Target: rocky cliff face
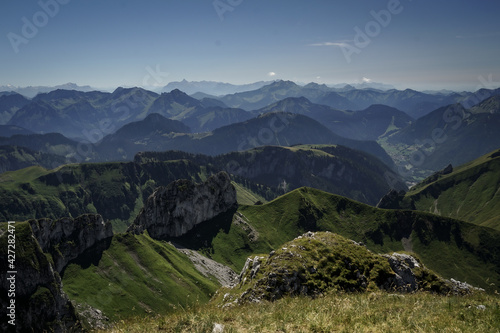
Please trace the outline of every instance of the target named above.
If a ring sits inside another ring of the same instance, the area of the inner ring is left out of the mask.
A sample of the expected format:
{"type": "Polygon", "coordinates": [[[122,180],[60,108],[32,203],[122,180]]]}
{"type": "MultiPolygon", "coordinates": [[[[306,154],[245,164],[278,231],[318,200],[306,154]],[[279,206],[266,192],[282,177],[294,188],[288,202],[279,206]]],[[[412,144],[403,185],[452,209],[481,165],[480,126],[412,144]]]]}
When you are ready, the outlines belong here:
{"type": "Polygon", "coordinates": [[[171,183],[167,186],[158,188],[154,192],[147,200],[143,208],[134,222],[127,231],[139,234],[146,229],[151,237],[159,239],[167,237],[177,237],[186,233],[199,223],[206,221],[236,206],[236,190],[232,184],[228,174],[224,172],[220,172],[212,176],[208,180],[200,185],[188,180],[178,180],[171,183]]]}
{"type": "Polygon", "coordinates": [[[96,244],[100,241],[113,236],[112,226],[110,222],[105,223],[101,215],[87,214],[74,219],[70,218],[65,218],[55,221],[49,219],[31,220],[29,222],[33,231],[34,236],[38,242],[43,252],[50,253],[54,261],[55,270],[60,273],[70,260],[74,259],[88,249],[96,244]]]}
{"type": "MultiPolygon", "coordinates": [[[[0,331],[7,332],[38,332],[47,331],[64,332],[75,326],[77,319],[73,307],[66,295],[62,290],[61,279],[32,235],[31,229],[28,223],[16,223],[16,247],[15,274],[7,273],[8,269],[1,269],[0,279],[2,311],[2,318],[7,316],[3,313],[13,298],[15,309],[15,317],[10,319],[15,319],[15,326],[8,324],[6,320],[2,320],[0,331]],[[15,279],[15,297],[7,300],[7,290],[13,290],[8,279],[15,279]]],[[[7,255],[3,251],[1,256],[2,267],[7,261],[7,255]]],[[[2,245],[5,241],[6,235],[1,235],[2,245]]]]}
{"type": "Polygon", "coordinates": [[[3,225],[0,229],[0,242],[1,246],[0,255],[1,266],[0,281],[2,313],[11,300],[4,297],[11,286],[9,278],[15,277],[15,327],[3,321],[0,327],[1,331],[33,332],[52,331],[57,332],[82,331],[73,306],[67,296],[63,291],[59,274],[69,261],[82,253],[102,240],[112,236],[111,223],[105,223],[100,215],[84,215],[74,219],[67,218],[55,221],[46,219],[15,223],[16,255],[14,265],[16,274],[6,272],[13,270],[7,268],[7,242],[8,234],[3,225]],[[53,259],[53,264],[47,255],[50,254],[53,259]]]}

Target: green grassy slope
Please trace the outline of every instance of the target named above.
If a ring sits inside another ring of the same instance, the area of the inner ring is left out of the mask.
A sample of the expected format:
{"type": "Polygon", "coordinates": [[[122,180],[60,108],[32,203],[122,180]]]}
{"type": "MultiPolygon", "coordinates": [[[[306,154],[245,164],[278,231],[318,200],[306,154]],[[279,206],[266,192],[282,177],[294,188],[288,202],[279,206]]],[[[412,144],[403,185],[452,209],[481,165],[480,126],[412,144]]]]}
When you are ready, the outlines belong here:
{"type": "Polygon", "coordinates": [[[237,200],[238,204],[245,205],[252,205],[258,202],[259,202],[263,203],[268,201],[267,200],[261,196],[253,192],[249,189],[243,185],[233,181],[232,183],[236,190],[237,194],[237,200]]]}
{"type": "Polygon", "coordinates": [[[113,321],[120,319],[158,313],[167,313],[179,307],[183,307],[196,302],[206,303],[219,286],[215,278],[209,278],[204,276],[196,270],[188,257],[180,253],[171,245],[165,242],[157,241],[144,234],[140,235],[125,234],[114,236],[109,247],[100,256],[96,256],[92,251],[87,251],[75,261],[69,264],[62,275],[63,286],[64,290],[71,299],[79,303],[86,303],[100,310],[113,321]]]}
{"type": "Polygon", "coordinates": [[[247,257],[253,254],[266,254],[307,231],[330,231],[350,239],[365,243],[370,250],[380,253],[405,250],[415,252],[425,265],[446,278],[453,278],[493,290],[500,284],[500,231],[422,212],[410,211],[399,211],[379,209],[338,196],[310,188],[300,188],[261,206],[241,206],[234,216],[221,216],[207,224],[199,226],[178,240],[188,246],[199,249],[216,260],[232,267],[237,271],[241,270],[247,257]]]}
{"type": "Polygon", "coordinates": [[[455,218],[500,230],[500,149],[499,149],[455,169],[452,173],[429,178],[413,188],[406,194],[405,201],[413,202],[416,209],[444,216],[455,218]]]}

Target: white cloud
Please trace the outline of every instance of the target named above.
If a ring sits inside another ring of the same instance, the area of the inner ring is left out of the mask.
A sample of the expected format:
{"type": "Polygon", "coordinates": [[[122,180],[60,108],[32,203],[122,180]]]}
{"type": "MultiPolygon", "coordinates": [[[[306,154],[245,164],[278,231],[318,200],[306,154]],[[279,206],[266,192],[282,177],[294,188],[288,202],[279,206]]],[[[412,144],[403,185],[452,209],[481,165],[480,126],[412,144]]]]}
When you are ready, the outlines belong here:
{"type": "Polygon", "coordinates": [[[363,77],[362,80],[363,83],[371,83],[372,81],[373,80],[366,77],[363,77]]]}
{"type": "Polygon", "coordinates": [[[269,72],[267,75],[271,77],[277,76],[276,75],[276,73],[274,72],[269,72]]]}
{"type": "Polygon", "coordinates": [[[314,46],[318,47],[325,46],[333,46],[344,47],[348,46],[348,44],[344,42],[324,42],[320,43],[317,43],[309,44],[309,46],[314,46]]]}

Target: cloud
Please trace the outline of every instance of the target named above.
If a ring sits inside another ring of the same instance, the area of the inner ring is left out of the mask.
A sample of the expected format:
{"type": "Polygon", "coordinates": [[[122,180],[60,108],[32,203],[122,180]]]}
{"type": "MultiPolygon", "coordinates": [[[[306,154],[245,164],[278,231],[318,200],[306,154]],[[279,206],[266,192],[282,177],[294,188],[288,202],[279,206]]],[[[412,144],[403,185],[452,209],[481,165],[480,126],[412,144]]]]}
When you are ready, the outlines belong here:
{"type": "Polygon", "coordinates": [[[345,42],[323,42],[321,43],[317,43],[309,44],[309,46],[321,47],[324,46],[332,46],[345,47],[349,45],[345,42]]]}
{"type": "Polygon", "coordinates": [[[274,72],[269,72],[267,75],[271,77],[277,76],[276,75],[276,73],[274,72]]]}
{"type": "Polygon", "coordinates": [[[373,80],[366,77],[363,77],[362,80],[363,83],[371,83],[372,81],[373,80]]]}

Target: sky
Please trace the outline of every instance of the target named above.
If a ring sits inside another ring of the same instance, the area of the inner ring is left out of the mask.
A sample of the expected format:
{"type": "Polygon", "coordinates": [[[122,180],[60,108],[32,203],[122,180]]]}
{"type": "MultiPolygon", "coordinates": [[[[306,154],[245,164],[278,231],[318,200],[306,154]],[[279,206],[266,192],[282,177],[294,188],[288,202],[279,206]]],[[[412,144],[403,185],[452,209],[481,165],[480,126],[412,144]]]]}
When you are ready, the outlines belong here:
{"type": "Polygon", "coordinates": [[[420,90],[435,89],[473,90],[500,87],[500,0],[465,1],[405,0],[362,1],[332,0],[53,0],[3,0],[0,4],[0,85],[29,86],[53,86],[69,82],[100,88],[111,88],[121,86],[163,86],[172,81],[217,81],[238,84],[281,79],[304,83],[311,82],[331,84],[371,81],[391,84],[400,89],[411,88],[420,90]]]}

